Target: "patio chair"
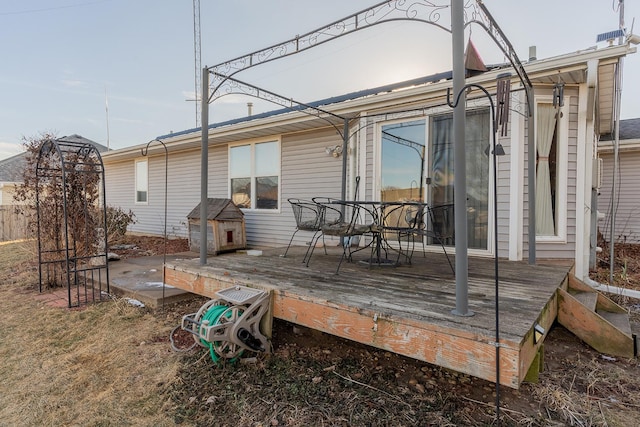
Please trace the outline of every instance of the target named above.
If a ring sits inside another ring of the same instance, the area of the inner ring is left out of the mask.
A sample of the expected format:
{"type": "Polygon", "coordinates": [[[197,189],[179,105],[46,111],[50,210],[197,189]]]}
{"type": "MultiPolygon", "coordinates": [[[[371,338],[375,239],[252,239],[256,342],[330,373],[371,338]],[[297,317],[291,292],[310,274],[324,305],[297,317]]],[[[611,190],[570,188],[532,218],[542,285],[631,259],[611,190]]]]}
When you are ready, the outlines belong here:
{"type": "MultiPolygon", "coordinates": [[[[294,198],[289,198],[288,201],[291,205],[296,223],[296,228],[292,235],[289,243],[285,252],[282,256],[286,257],[289,249],[295,236],[298,231],[304,231],[313,232],[310,244],[306,252],[302,262],[308,266],[309,260],[313,251],[313,248],[322,234],[321,229],[322,211],[322,207],[312,201],[294,198]]],[[[327,253],[325,246],[325,254],[327,253]]]]}
{"type": "Polygon", "coordinates": [[[357,202],[343,201],[325,197],[317,197],[312,199],[320,208],[322,212],[321,230],[323,235],[340,237],[342,241],[343,252],[336,270],[337,275],[342,263],[345,259],[352,262],[352,254],[365,248],[362,248],[352,251],[352,245],[355,237],[363,236],[368,233],[376,233],[376,215],[374,211],[366,208],[357,202]],[[372,222],[363,224],[359,223],[360,220],[367,220],[366,215],[367,213],[372,222]]]}
{"type": "Polygon", "coordinates": [[[382,234],[384,239],[387,243],[386,246],[398,252],[397,264],[402,256],[405,258],[407,263],[411,265],[411,258],[414,251],[415,243],[415,231],[422,228],[423,214],[425,205],[418,202],[388,202],[384,204],[381,210],[383,218],[382,221],[382,234]],[[406,237],[406,249],[403,249],[403,237],[406,237]],[[388,243],[393,240],[397,241],[395,246],[388,243]]]}
{"type": "Polygon", "coordinates": [[[453,214],[454,204],[449,204],[434,206],[429,206],[424,204],[422,209],[416,209],[412,217],[409,209],[405,211],[406,216],[405,220],[409,226],[406,230],[399,231],[399,241],[403,235],[411,242],[411,249],[409,249],[409,242],[407,248],[409,262],[414,250],[415,244],[415,239],[419,238],[423,246],[423,253],[424,255],[425,236],[428,240],[428,243],[436,242],[441,246],[450,267],[455,276],[455,269],[446,250],[445,243],[453,242],[454,234],[453,214]]]}

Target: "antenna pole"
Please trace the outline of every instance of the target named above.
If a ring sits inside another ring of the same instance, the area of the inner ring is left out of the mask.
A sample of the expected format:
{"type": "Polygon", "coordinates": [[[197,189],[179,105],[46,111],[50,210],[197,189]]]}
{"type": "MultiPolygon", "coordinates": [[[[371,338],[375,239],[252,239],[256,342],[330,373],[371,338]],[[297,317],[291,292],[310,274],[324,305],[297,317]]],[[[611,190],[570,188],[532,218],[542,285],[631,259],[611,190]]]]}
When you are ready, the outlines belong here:
{"type": "Polygon", "coordinates": [[[106,143],[107,149],[110,149],[110,141],[109,124],[109,120],[108,101],[106,85],[105,86],[105,103],[106,123],[106,128],[107,138],[106,143]]]}

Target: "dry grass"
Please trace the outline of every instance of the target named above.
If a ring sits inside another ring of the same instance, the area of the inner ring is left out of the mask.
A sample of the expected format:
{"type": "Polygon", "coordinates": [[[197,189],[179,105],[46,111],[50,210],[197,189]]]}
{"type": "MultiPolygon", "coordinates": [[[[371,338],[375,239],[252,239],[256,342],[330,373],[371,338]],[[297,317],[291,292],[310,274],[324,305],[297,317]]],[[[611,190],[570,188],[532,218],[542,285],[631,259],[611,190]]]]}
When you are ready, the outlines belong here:
{"type": "Polygon", "coordinates": [[[0,341],[0,376],[2,380],[0,398],[0,418],[2,425],[173,425],[173,420],[161,409],[164,403],[161,391],[175,378],[179,363],[178,358],[159,337],[166,337],[171,328],[149,313],[121,302],[107,302],[76,310],[51,308],[33,299],[33,291],[37,286],[37,274],[34,263],[32,241],[0,247],[0,329],[3,335],[0,341]]]}
{"type": "MultiPolygon", "coordinates": [[[[167,336],[182,314],[194,311],[194,307],[172,307],[165,313],[153,313],[116,299],[77,310],[50,308],[37,300],[37,258],[33,241],[0,245],[0,401],[0,425],[55,426],[61,425],[104,426],[140,425],[145,426],[191,425],[214,426],[396,426],[495,425],[494,385],[475,378],[309,330],[301,334],[282,321],[274,324],[274,354],[255,358],[254,362],[214,367],[205,351],[177,353],[171,351],[167,336]]],[[[639,361],[605,358],[583,344],[562,327],[552,328],[545,342],[545,367],[538,384],[523,384],[520,390],[501,388],[502,425],[537,426],[637,426],[640,419],[640,365],[639,361]]],[[[638,301],[624,301],[627,306],[640,308],[638,301]]]]}

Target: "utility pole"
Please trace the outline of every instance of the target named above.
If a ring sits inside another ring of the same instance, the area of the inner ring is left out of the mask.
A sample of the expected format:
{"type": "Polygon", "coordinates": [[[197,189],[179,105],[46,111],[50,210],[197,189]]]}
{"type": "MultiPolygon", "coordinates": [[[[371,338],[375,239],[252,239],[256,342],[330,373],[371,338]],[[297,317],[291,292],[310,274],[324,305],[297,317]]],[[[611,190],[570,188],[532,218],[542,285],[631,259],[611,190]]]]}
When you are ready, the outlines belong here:
{"type": "Polygon", "coordinates": [[[201,121],[200,106],[198,99],[201,93],[202,68],[201,65],[201,42],[200,19],[200,0],[193,0],[193,15],[194,25],[193,29],[194,35],[194,42],[195,82],[195,106],[196,128],[200,126],[201,121]]]}

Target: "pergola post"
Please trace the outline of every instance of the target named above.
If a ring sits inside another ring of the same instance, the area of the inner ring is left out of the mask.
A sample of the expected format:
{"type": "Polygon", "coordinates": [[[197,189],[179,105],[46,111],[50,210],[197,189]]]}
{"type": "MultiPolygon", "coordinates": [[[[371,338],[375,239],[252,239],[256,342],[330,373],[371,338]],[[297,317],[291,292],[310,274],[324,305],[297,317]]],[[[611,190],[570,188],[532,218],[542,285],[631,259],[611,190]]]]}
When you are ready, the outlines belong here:
{"type": "Polygon", "coordinates": [[[200,265],[206,265],[207,261],[207,213],[208,191],[208,144],[209,94],[209,71],[206,65],[202,71],[202,75],[201,114],[201,194],[200,217],[200,265]]]}
{"type": "Polygon", "coordinates": [[[465,80],[464,51],[464,0],[452,0],[451,11],[453,75],[453,93],[460,97],[454,108],[453,116],[454,170],[454,220],[456,233],[455,242],[455,268],[456,290],[456,306],[452,313],[459,316],[473,316],[473,312],[469,311],[468,304],[468,265],[467,252],[468,239],[467,235],[466,182],[465,126],[466,120],[466,96],[464,92],[465,80]]]}

